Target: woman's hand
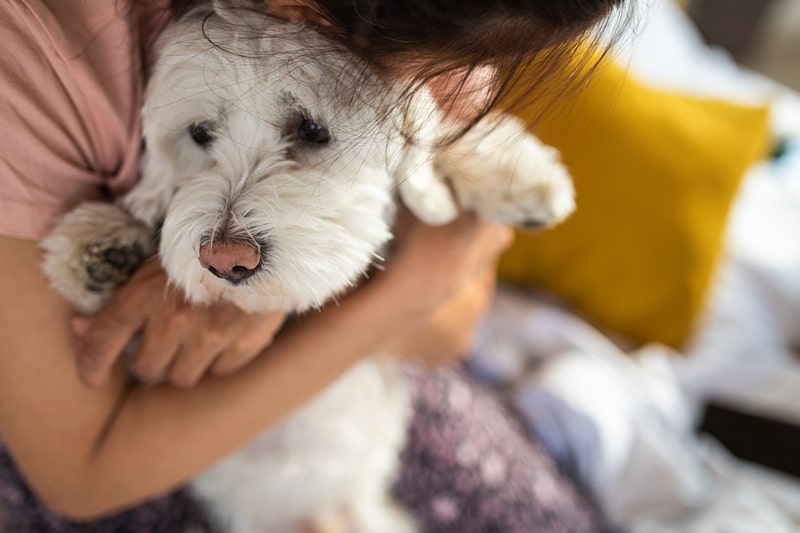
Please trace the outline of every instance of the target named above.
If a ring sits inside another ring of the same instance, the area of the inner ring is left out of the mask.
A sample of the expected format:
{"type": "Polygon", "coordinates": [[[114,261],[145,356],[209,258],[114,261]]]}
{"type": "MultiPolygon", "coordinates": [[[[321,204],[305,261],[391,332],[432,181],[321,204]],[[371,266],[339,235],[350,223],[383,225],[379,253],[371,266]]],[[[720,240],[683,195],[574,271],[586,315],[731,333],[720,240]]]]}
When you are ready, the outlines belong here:
{"type": "Polygon", "coordinates": [[[140,333],[138,344],[131,362],[133,371],[144,380],[168,379],[174,385],[184,387],[194,386],[206,372],[215,375],[228,375],[242,368],[258,355],[272,340],[285,318],[284,313],[247,314],[228,302],[208,306],[190,305],[178,290],[168,284],[167,275],[157,260],[149,260],[138,269],[129,281],[117,290],[105,308],[89,324],[77,322],[76,328],[81,334],[78,356],[78,366],[81,377],[88,384],[99,387],[108,381],[112,368],[125,347],[136,334],[140,333]]]}
{"type": "MultiPolygon", "coordinates": [[[[128,282],[118,289],[104,310],[93,319],[88,327],[84,326],[80,341],[78,367],[83,380],[93,386],[102,386],[108,381],[112,368],[125,347],[136,334],[141,333],[132,362],[133,370],[144,380],[168,379],[174,385],[185,387],[194,386],[204,374],[223,375],[233,373],[246,365],[270,343],[286,317],[283,313],[247,314],[227,302],[206,306],[191,306],[175,288],[168,286],[166,274],[157,261],[149,261],[142,265],[128,282]]],[[[430,357],[457,354],[466,344],[472,329],[489,301],[488,283],[479,280],[492,270],[499,254],[510,245],[513,235],[511,229],[478,221],[474,216],[464,215],[449,225],[438,227],[427,226],[403,211],[398,227],[397,250],[387,270],[380,276],[394,285],[392,292],[400,297],[392,303],[404,305],[407,321],[398,323],[397,342],[407,342],[416,335],[415,346],[408,346],[398,353],[430,357]]]]}
{"type": "Polygon", "coordinates": [[[380,351],[393,355],[422,361],[432,365],[447,364],[460,359],[467,355],[474,342],[474,336],[478,325],[488,310],[493,300],[496,286],[496,269],[493,263],[483,273],[468,281],[456,294],[414,327],[407,331],[400,332],[389,341],[380,351]]]}
{"type": "Polygon", "coordinates": [[[408,304],[415,313],[426,315],[454,296],[461,288],[494,266],[501,253],[513,243],[513,232],[509,227],[482,221],[470,214],[462,214],[453,222],[440,226],[429,226],[419,221],[406,211],[402,209],[397,222],[395,253],[382,275],[397,284],[396,290],[402,293],[404,302],[408,304]]]}
{"type": "Polygon", "coordinates": [[[413,318],[398,324],[397,333],[383,347],[388,353],[421,357],[430,362],[438,363],[463,355],[471,342],[475,327],[491,303],[494,292],[496,262],[500,254],[513,243],[513,232],[510,228],[480,221],[471,215],[464,215],[448,225],[437,227],[426,226],[404,211],[401,215],[398,225],[397,248],[383,276],[396,285],[395,292],[399,297],[389,305],[408,305],[413,318]]]}

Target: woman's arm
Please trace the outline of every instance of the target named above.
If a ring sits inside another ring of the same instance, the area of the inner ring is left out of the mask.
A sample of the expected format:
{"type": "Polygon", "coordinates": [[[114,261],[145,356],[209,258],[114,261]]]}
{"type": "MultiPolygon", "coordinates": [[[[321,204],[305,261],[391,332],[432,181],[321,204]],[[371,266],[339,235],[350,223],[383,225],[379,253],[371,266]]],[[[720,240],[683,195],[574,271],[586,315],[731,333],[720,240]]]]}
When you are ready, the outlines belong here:
{"type": "Polygon", "coordinates": [[[107,387],[93,390],[84,386],[75,373],[76,340],[70,328],[71,309],[48,285],[39,267],[41,256],[35,243],[0,237],[0,294],[6,296],[0,310],[0,431],[27,479],[45,501],[57,511],[74,518],[92,518],[158,494],[184,482],[283,417],[337,377],[360,358],[382,346],[398,332],[412,331],[426,316],[487,268],[509,241],[509,231],[464,218],[443,228],[428,228],[414,223],[391,266],[334,306],[308,316],[284,329],[266,353],[243,372],[224,378],[203,380],[193,389],[183,390],[164,385],[153,387],[130,386],[123,370],[117,366],[107,387]]]}

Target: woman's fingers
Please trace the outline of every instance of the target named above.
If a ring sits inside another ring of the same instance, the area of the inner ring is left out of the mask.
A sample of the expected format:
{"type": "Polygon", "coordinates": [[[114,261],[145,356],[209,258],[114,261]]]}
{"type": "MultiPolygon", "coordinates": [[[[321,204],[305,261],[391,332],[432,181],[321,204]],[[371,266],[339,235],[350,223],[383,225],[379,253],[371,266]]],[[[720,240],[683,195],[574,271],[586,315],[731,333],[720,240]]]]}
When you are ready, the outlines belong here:
{"type": "Polygon", "coordinates": [[[256,357],[269,345],[284,319],[285,313],[247,314],[231,304],[225,303],[209,307],[193,307],[180,302],[164,308],[164,317],[155,312],[142,329],[142,335],[130,364],[130,371],[146,383],[167,380],[173,385],[184,388],[194,386],[207,374],[219,376],[228,375],[244,367],[256,357]]]}
{"type": "Polygon", "coordinates": [[[508,249],[513,242],[514,238],[514,232],[510,227],[502,225],[486,223],[481,223],[477,231],[476,236],[473,242],[469,244],[469,252],[475,255],[475,259],[474,264],[480,269],[484,269],[488,262],[494,262],[499,256],[503,252],[508,249]]]}
{"type": "Polygon", "coordinates": [[[210,368],[210,374],[217,376],[229,375],[243,368],[259,355],[264,348],[271,343],[275,335],[282,325],[286,317],[285,313],[279,312],[251,315],[250,319],[236,336],[235,342],[230,345],[216,360],[210,368]]]}
{"type": "Polygon", "coordinates": [[[131,371],[144,381],[156,381],[165,379],[176,386],[185,388],[194,386],[208,373],[219,376],[230,374],[244,367],[257,356],[271,341],[284,320],[285,313],[248,314],[228,302],[209,307],[190,307],[186,305],[177,305],[175,309],[161,319],[149,321],[144,330],[136,354],[132,360],[131,371]]]}
{"type": "Polygon", "coordinates": [[[195,349],[185,353],[181,352],[177,354],[169,371],[168,376],[169,382],[177,387],[186,388],[190,388],[197,384],[206,373],[218,355],[218,352],[206,349],[201,350],[195,349]]]}
{"type": "Polygon", "coordinates": [[[142,266],[126,284],[120,287],[104,310],[90,321],[78,320],[74,326],[80,337],[81,349],[79,361],[79,371],[83,379],[90,385],[99,387],[107,383],[114,365],[124,350],[138,333],[137,342],[129,362],[129,371],[147,383],[166,378],[176,386],[186,387],[194,385],[212,368],[215,375],[229,374],[243,367],[259,354],[271,342],[285,315],[281,313],[248,314],[228,302],[209,306],[191,305],[182,296],[180,292],[168,285],[166,274],[157,261],[150,261],[142,266]]]}
{"type": "Polygon", "coordinates": [[[121,289],[110,301],[104,310],[94,318],[80,338],[78,354],[78,368],[80,376],[87,384],[98,387],[106,384],[109,378],[111,369],[122,351],[145,322],[146,318],[146,310],[140,305],[136,305],[138,299],[132,290],[125,290],[121,289]]]}
{"type": "Polygon", "coordinates": [[[139,328],[143,322],[143,317],[139,316],[124,322],[120,322],[111,317],[107,318],[98,318],[81,339],[78,357],[78,368],[81,378],[91,386],[100,387],[106,384],[110,376],[111,370],[119,355],[139,328]]]}
{"type": "Polygon", "coordinates": [[[235,343],[241,327],[249,321],[245,314],[230,304],[222,304],[209,308],[191,324],[192,331],[181,334],[183,342],[181,350],[172,363],[168,371],[168,379],[173,385],[186,388],[194,386],[207,372],[218,356],[235,343]]]}
{"type": "Polygon", "coordinates": [[[153,295],[157,293],[163,302],[166,277],[158,262],[150,260],[144,263],[130,280],[116,291],[104,309],[94,318],[86,331],[81,335],[78,356],[78,367],[80,376],[87,384],[98,387],[108,382],[112,368],[126,347],[149,319],[155,301],[153,295]]]}
{"type": "Polygon", "coordinates": [[[134,354],[129,361],[129,371],[139,379],[145,382],[158,382],[163,380],[167,375],[176,358],[181,351],[187,326],[179,327],[176,322],[171,322],[153,317],[144,326],[134,354]]]}
{"type": "Polygon", "coordinates": [[[441,304],[471,278],[494,263],[498,257],[513,241],[513,231],[506,227],[481,221],[471,215],[464,215],[449,224],[437,227],[428,226],[407,216],[402,219],[401,231],[398,237],[396,253],[385,272],[393,278],[400,288],[398,292],[409,297],[411,302],[417,302],[417,310],[422,313],[441,304]]]}
{"type": "Polygon", "coordinates": [[[219,355],[209,369],[210,374],[217,377],[222,377],[230,375],[244,368],[260,354],[263,349],[252,346],[245,348],[232,348],[219,355]]]}
{"type": "Polygon", "coordinates": [[[384,349],[389,353],[423,361],[429,364],[446,364],[466,355],[472,344],[476,327],[487,311],[493,299],[495,283],[495,271],[494,264],[490,264],[485,270],[463,283],[451,298],[447,300],[422,319],[409,330],[398,331],[398,335],[389,341],[384,349]]]}

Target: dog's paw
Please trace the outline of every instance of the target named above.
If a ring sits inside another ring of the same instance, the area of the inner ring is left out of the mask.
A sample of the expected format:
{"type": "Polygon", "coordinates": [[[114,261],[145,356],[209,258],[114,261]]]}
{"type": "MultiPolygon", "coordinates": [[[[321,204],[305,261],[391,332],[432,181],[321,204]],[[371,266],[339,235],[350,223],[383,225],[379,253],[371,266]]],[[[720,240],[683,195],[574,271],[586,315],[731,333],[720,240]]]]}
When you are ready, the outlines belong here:
{"type": "Polygon", "coordinates": [[[562,221],[575,209],[574,190],[570,176],[556,149],[545,145],[528,133],[519,121],[510,117],[504,117],[479,124],[435,160],[436,171],[446,177],[455,192],[462,207],[473,211],[481,218],[526,229],[536,229],[553,225],[562,221]]]}
{"type": "Polygon", "coordinates": [[[430,225],[441,225],[452,221],[458,216],[459,208],[453,195],[441,174],[437,173],[431,160],[431,152],[417,147],[408,147],[404,159],[395,172],[398,183],[398,189],[404,204],[417,218],[430,225]]]}
{"type": "Polygon", "coordinates": [[[400,184],[400,191],[404,204],[417,218],[430,225],[442,225],[450,222],[458,216],[458,207],[448,186],[434,170],[431,165],[427,164],[400,184]]]}
{"type": "Polygon", "coordinates": [[[119,244],[113,243],[110,247],[105,244],[94,243],[86,247],[82,258],[86,277],[86,290],[99,293],[108,292],[129,278],[135,269],[144,259],[144,250],[138,242],[127,244],[119,244]]]}
{"type": "Polygon", "coordinates": [[[129,278],[140,263],[155,250],[154,235],[153,231],[118,207],[110,204],[88,203],[80,206],[61,219],[55,229],[41,244],[45,254],[43,268],[55,288],[82,313],[93,313],[99,310],[113,293],[114,289],[129,278]]]}

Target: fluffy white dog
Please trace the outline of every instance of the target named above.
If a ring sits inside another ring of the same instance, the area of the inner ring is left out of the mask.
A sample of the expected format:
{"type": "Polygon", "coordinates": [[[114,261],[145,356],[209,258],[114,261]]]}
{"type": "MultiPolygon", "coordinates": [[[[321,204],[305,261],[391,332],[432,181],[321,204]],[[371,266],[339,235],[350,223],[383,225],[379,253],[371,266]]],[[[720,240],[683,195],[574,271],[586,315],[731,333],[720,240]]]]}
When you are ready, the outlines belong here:
{"type": "MultiPolygon", "coordinates": [[[[55,285],[81,312],[97,312],[111,293],[155,247],[171,280],[194,302],[230,301],[248,311],[303,311],[317,307],[356,283],[389,243],[398,195],[419,218],[431,223],[446,223],[461,209],[471,209],[487,219],[524,226],[550,225],[566,217],[574,207],[571,182],[555,151],[542,145],[511,118],[498,118],[476,128],[441,154],[431,148],[445,129],[428,94],[419,90],[410,106],[398,106],[397,90],[342,48],[306,28],[272,19],[268,13],[227,9],[217,3],[191,12],[163,32],[142,115],[146,146],[140,185],[115,204],[85,204],[68,214],[45,242],[45,269],[55,285]]],[[[192,485],[221,529],[236,532],[298,532],[326,517],[336,516],[348,533],[415,532],[414,522],[389,497],[411,409],[411,393],[400,372],[387,359],[376,357],[362,363],[283,422],[195,479],[192,485]]]]}

